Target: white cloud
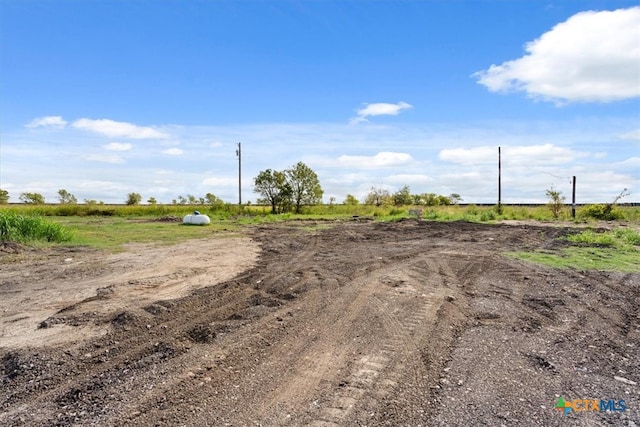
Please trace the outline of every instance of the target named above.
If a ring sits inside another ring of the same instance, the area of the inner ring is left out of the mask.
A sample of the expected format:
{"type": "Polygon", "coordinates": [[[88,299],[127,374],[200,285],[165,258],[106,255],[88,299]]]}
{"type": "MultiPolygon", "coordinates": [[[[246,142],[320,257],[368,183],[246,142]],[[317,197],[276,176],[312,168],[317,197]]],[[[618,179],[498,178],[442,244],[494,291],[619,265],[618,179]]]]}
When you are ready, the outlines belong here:
{"type": "MultiPolygon", "coordinates": [[[[595,171],[589,174],[582,176],[578,176],[577,186],[581,191],[586,188],[591,189],[594,193],[599,194],[598,200],[606,202],[611,201],[625,188],[632,192],[634,186],[633,181],[630,180],[628,175],[619,173],[615,171],[604,171],[595,171]]],[[[626,202],[630,200],[622,200],[626,202]]],[[[637,179],[635,183],[637,186],[637,179]]]]}
{"type": "Polygon", "coordinates": [[[631,131],[620,135],[619,137],[624,140],[640,141],[640,129],[636,129],[636,130],[631,131]]]}
{"type": "Polygon", "coordinates": [[[317,173],[325,193],[325,202],[330,196],[341,202],[348,193],[361,199],[375,186],[394,192],[408,184],[413,193],[460,194],[467,203],[496,202],[497,162],[497,146],[501,146],[503,155],[503,203],[546,202],[544,191],[553,185],[565,194],[572,194],[568,177],[576,174],[579,186],[578,200],[582,203],[611,201],[625,186],[635,195],[627,200],[636,201],[640,185],[636,142],[621,143],[619,136],[638,127],[635,119],[616,120],[595,117],[589,120],[516,122],[456,123],[447,126],[430,124],[377,127],[371,126],[351,126],[346,123],[277,124],[213,127],[165,126],[157,128],[171,133],[171,139],[153,141],[153,147],[139,151],[135,140],[100,137],[97,151],[81,132],[52,132],[42,139],[25,127],[15,134],[3,134],[0,146],[0,172],[4,189],[9,183],[12,202],[23,191],[36,191],[30,186],[32,182],[51,182],[50,186],[39,191],[49,200],[56,200],[56,190],[65,188],[81,199],[93,199],[122,204],[128,192],[136,192],[164,203],[180,195],[192,194],[199,197],[211,192],[226,201],[235,202],[238,196],[236,141],[243,141],[242,199],[255,201],[258,196],[253,192],[252,179],[262,170],[269,168],[283,170],[302,160],[317,173]],[[106,150],[110,141],[133,144],[132,151],[106,150]],[[173,148],[184,149],[184,155],[168,155],[161,151],[173,148]],[[223,141],[223,149],[213,149],[208,145],[214,141],[223,141]],[[614,173],[611,183],[607,181],[607,172],[614,173]],[[219,154],[208,157],[201,154],[214,151],[219,154]],[[606,152],[604,159],[598,153],[606,152]]]}
{"type": "MultiPolygon", "coordinates": [[[[135,184],[133,185],[127,182],[112,181],[97,179],[86,179],[76,185],[76,190],[69,190],[77,196],[78,200],[95,200],[100,202],[113,203],[124,203],[127,199],[127,194],[131,192],[141,192],[141,188],[135,184]]],[[[146,193],[143,192],[143,200],[146,200],[146,193]]]]}
{"type": "Polygon", "coordinates": [[[618,162],[617,163],[613,165],[616,169],[616,170],[621,169],[633,171],[635,170],[636,171],[640,170],[640,157],[632,157],[625,160],[618,162]]]}
{"type": "Polygon", "coordinates": [[[104,149],[111,151],[128,151],[132,149],[132,144],[128,143],[121,143],[113,142],[103,146],[104,149]]]}
{"type": "Polygon", "coordinates": [[[589,156],[589,153],[579,152],[566,147],[562,147],[551,144],[505,147],[502,151],[502,158],[503,164],[510,165],[521,165],[525,166],[546,165],[562,164],[567,163],[589,156]]]}
{"type": "Polygon", "coordinates": [[[108,181],[94,180],[83,180],[78,183],[78,187],[83,189],[90,188],[98,188],[106,190],[112,189],[119,190],[125,187],[120,184],[115,182],[108,181]]]}
{"type": "Polygon", "coordinates": [[[363,104],[365,105],[357,111],[357,116],[351,119],[351,123],[355,124],[356,123],[368,121],[367,117],[371,116],[388,115],[396,116],[403,110],[412,108],[412,105],[405,102],[400,102],[396,104],[384,103],[363,104]]]}
{"type": "Polygon", "coordinates": [[[411,155],[405,153],[389,152],[380,152],[373,156],[357,156],[343,155],[338,157],[336,166],[343,167],[348,167],[368,169],[374,168],[396,167],[410,164],[413,160],[411,155]]]}
{"type": "Polygon", "coordinates": [[[477,165],[497,162],[498,155],[496,147],[477,147],[473,148],[465,148],[445,149],[440,151],[438,156],[440,160],[447,161],[464,165],[477,165]]]}
{"type": "Polygon", "coordinates": [[[525,45],[526,55],[518,59],[504,62],[500,65],[492,65],[486,70],[473,74],[479,82],[493,92],[525,91],[531,97],[560,103],[571,102],[607,102],[640,97],[640,7],[610,11],[588,11],[579,13],[557,25],[537,39],[525,45]]]}
{"type": "Polygon", "coordinates": [[[178,156],[183,154],[184,152],[182,149],[178,148],[168,148],[170,149],[163,150],[162,153],[165,154],[174,156],[178,156]]]}
{"type": "Polygon", "coordinates": [[[34,119],[25,126],[28,128],[50,127],[57,128],[64,128],[67,123],[61,116],[47,116],[34,119]]]}
{"type": "Polygon", "coordinates": [[[204,179],[203,182],[204,185],[214,187],[233,187],[235,184],[236,188],[238,184],[238,177],[210,177],[204,179]]]}
{"type": "Polygon", "coordinates": [[[401,186],[407,185],[411,187],[415,185],[424,185],[433,182],[432,178],[426,175],[420,174],[395,174],[397,175],[392,175],[386,178],[385,181],[392,185],[401,186]]]}
{"type": "MultiPolygon", "coordinates": [[[[589,156],[589,153],[579,152],[573,150],[565,147],[561,147],[551,144],[520,146],[502,147],[501,152],[501,158],[503,166],[545,166],[566,163],[573,161],[577,159],[589,156]]],[[[484,165],[498,162],[498,152],[497,147],[492,147],[484,146],[482,147],[466,148],[444,149],[439,152],[439,159],[463,165],[484,165]]]]}
{"type": "Polygon", "coordinates": [[[124,161],[120,156],[116,155],[91,154],[84,157],[85,160],[100,162],[105,163],[116,164],[120,164],[124,163],[124,161]]]}
{"type": "Polygon", "coordinates": [[[119,122],[107,119],[91,119],[83,118],[73,122],[72,126],[78,129],[86,130],[108,136],[114,138],[147,139],[161,139],[168,138],[167,134],[151,127],[145,127],[139,126],[126,122],[119,122]]]}

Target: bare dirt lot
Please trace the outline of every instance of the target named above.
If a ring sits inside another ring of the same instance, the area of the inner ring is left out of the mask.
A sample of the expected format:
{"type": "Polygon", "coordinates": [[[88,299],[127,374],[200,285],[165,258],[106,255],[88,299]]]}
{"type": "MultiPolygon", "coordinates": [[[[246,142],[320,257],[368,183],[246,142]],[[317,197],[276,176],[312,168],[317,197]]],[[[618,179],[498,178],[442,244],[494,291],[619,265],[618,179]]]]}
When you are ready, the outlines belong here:
{"type": "Polygon", "coordinates": [[[437,223],[409,220],[391,223],[352,222],[283,224],[252,229],[245,238],[199,240],[172,247],[131,246],[123,253],[112,255],[86,249],[36,250],[6,246],[0,256],[0,426],[90,425],[281,426],[383,426],[640,425],[640,275],[552,269],[504,257],[503,252],[539,248],[555,250],[567,243],[556,239],[575,230],[531,225],[484,225],[465,223],[437,223]],[[564,413],[553,408],[560,395],[566,399],[624,400],[626,411],[588,411],[564,413]]]}

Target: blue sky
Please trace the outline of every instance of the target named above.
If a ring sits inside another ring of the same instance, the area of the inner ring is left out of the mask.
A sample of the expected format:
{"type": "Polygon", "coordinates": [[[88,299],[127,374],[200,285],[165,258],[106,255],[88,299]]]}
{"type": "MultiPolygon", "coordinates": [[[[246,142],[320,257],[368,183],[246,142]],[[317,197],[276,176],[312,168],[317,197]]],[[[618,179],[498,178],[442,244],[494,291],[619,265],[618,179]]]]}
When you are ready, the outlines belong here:
{"type": "Polygon", "coordinates": [[[361,199],[374,187],[395,191],[408,184],[412,193],[460,194],[465,202],[497,202],[497,146],[502,146],[503,203],[545,202],[545,191],[553,186],[571,199],[570,177],[576,175],[578,203],[611,201],[626,187],[632,194],[622,201],[640,201],[640,8],[635,1],[509,1],[505,0],[343,1],[157,1],[3,0],[0,4],[0,185],[16,203],[23,192],[40,192],[48,202],[56,202],[58,189],[65,189],[79,198],[121,204],[132,191],[167,204],[179,196],[214,194],[228,202],[238,201],[236,143],[242,142],[242,201],[256,200],[251,181],[263,169],[283,170],[302,160],[318,174],[327,203],[331,197],[341,203],[349,193],[361,199]]]}

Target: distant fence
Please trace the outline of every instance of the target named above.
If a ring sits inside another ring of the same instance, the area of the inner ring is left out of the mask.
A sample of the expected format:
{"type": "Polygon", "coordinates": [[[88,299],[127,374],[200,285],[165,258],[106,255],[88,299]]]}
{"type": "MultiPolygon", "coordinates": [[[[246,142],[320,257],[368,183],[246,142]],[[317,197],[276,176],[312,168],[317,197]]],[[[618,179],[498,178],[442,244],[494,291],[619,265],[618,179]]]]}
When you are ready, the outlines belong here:
{"type": "MultiPolygon", "coordinates": [[[[501,203],[502,206],[519,207],[539,207],[548,205],[548,203],[501,203]]],[[[459,206],[466,207],[472,205],[481,207],[485,207],[496,206],[498,203],[458,203],[459,206]]],[[[630,202],[628,203],[616,203],[617,206],[626,207],[635,207],[640,206],[640,202],[630,202]]],[[[607,202],[596,202],[592,203],[576,203],[576,206],[579,207],[587,206],[595,204],[607,204],[607,202]]],[[[571,206],[571,203],[564,203],[564,206],[571,206]]]]}

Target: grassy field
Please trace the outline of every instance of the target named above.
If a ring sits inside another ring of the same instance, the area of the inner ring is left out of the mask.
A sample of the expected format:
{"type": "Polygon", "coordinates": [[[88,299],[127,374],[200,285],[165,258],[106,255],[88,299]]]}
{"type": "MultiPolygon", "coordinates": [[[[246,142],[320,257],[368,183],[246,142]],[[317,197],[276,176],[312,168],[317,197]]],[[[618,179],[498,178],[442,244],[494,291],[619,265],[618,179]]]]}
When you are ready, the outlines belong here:
{"type": "Polygon", "coordinates": [[[194,239],[223,237],[231,235],[238,235],[233,230],[239,230],[239,226],[227,221],[214,222],[207,226],[192,226],[184,225],[179,222],[161,221],[154,218],[135,218],[131,219],[119,217],[96,218],[92,217],[53,217],[48,220],[65,227],[73,236],[69,243],[75,245],[84,245],[112,251],[121,251],[127,243],[149,243],[170,245],[187,240],[194,239]]]}
{"type": "MultiPolygon", "coordinates": [[[[325,205],[305,208],[302,214],[271,214],[268,207],[224,205],[214,207],[199,205],[147,205],[135,206],[113,205],[2,205],[0,209],[0,237],[2,241],[10,240],[28,244],[46,244],[85,245],[112,251],[122,250],[127,243],[173,244],[184,240],[204,238],[219,238],[241,234],[243,228],[271,222],[306,220],[326,221],[349,220],[355,216],[380,221],[391,221],[421,215],[424,220],[445,221],[495,222],[505,220],[538,221],[545,223],[561,221],[583,225],[598,224],[593,218],[585,217],[579,209],[577,219],[572,219],[568,207],[555,219],[547,206],[528,207],[504,206],[500,215],[495,207],[463,206],[413,207],[378,207],[367,205],[325,205]],[[213,222],[207,226],[187,226],[181,224],[181,218],[195,210],[210,216],[213,222]],[[20,226],[8,225],[20,218],[20,226]]],[[[617,213],[621,220],[609,223],[615,230],[607,232],[598,232],[590,229],[569,237],[571,245],[560,252],[519,252],[506,255],[559,268],[572,267],[582,269],[629,271],[640,271],[640,236],[637,231],[640,226],[640,207],[617,207],[617,213]]]]}
{"type": "MultiPolygon", "coordinates": [[[[112,217],[141,217],[156,218],[164,216],[176,216],[181,217],[196,210],[208,215],[214,220],[269,221],[277,221],[300,217],[334,219],[349,218],[355,215],[373,217],[377,219],[394,219],[411,216],[410,211],[420,209],[424,219],[447,221],[464,220],[475,222],[486,222],[504,220],[572,221],[587,222],[596,219],[589,216],[596,204],[577,208],[576,219],[571,218],[570,207],[565,207],[555,219],[549,206],[503,206],[501,212],[494,206],[459,205],[439,206],[405,206],[399,207],[391,206],[355,205],[322,205],[305,207],[300,215],[290,213],[275,215],[270,214],[270,208],[266,206],[248,205],[241,206],[228,204],[218,205],[143,205],[65,204],[32,205],[24,204],[13,204],[0,206],[0,212],[14,212],[26,215],[59,217],[68,216],[112,217]]],[[[616,207],[614,211],[620,220],[640,223],[640,207],[616,207]]]]}
{"type": "Polygon", "coordinates": [[[570,267],[585,270],[595,269],[605,271],[640,272],[640,232],[634,229],[621,227],[610,230],[603,230],[597,231],[590,228],[577,234],[568,235],[567,240],[572,245],[562,249],[560,253],[544,251],[520,252],[507,253],[505,255],[524,260],[551,266],[555,268],[566,268],[570,267]]]}

